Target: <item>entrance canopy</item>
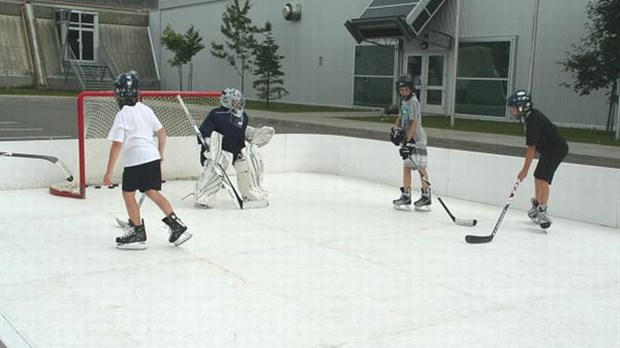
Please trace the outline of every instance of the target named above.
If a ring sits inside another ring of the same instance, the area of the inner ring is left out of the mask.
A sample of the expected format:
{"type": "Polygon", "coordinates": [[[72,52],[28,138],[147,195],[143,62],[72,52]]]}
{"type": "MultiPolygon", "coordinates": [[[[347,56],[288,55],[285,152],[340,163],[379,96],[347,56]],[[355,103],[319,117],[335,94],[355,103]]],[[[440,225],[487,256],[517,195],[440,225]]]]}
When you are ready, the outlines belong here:
{"type": "Polygon", "coordinates": [[[404,38],[409,41],[419,36],[422,31],[446,0],[373,0],[370,4],[364,11],[359,18],[346,21],[345,26],[358,43],[375,39],[390,38],[404,38]]]}

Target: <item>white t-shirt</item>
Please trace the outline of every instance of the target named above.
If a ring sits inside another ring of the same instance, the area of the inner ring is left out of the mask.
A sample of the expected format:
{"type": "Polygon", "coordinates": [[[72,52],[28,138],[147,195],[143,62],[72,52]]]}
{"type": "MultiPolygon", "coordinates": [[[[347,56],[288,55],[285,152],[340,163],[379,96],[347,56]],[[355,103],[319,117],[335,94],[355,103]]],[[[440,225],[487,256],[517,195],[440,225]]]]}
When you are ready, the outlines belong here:
{"type": "Polygon", "coordinates": [[[154,161],[160,159],[160,155],[154,137],[155,133],[163,127],[151,108],[139,102],[132,106],[125,105],[115,116],[114,123],[108,135],[108,140],[115,141],[123,143],[122,149],[123,153],[125,167],[134,166],[154,161]]]}

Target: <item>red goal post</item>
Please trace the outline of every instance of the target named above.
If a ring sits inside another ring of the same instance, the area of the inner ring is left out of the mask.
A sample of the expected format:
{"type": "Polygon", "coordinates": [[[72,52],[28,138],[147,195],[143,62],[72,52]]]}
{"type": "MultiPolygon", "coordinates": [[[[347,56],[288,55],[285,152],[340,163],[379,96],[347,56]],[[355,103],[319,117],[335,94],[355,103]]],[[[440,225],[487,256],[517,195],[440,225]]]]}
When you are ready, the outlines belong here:
{"type": "MultiPolygon", "coordinates": [[[[162,166],[162,180],[196,179],[202,170],[199,161],[199,147],[192,124],[187,118],[177,98],[179,94],[193,116],[195,124],[200,125],[210,110],[220,105],[220,91],[194,91],[190,92],[176,91],[140,91],[140,101],[152,108],[167,132],[167,137],[162,166]]],[[[110,91],[84,91],[77,96],[77,121],[78,135],[74,173],[78,173],[76,182],[55,184],[50,187],[50,194],[76,198],[86,198],[86,187],[101,185],[106,168],[111,143],[107,138],[115,116],[119,109],[114,93],[110,91]]],[[[114,169],[113,183],[120,184],[122,180],[123,160],[121,153],[114,169]]]]}

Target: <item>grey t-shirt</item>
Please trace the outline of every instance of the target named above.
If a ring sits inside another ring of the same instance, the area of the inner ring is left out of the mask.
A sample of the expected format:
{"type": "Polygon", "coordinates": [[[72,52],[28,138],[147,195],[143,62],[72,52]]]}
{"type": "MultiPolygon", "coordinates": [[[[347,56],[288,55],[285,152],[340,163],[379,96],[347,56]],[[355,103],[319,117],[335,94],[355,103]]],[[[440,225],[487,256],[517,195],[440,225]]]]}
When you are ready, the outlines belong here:
{"type": "Polygon", "coordinates": [[[400,125],[406,132],[413,121],[417,120],[417,128],[414,137],[414,141],[418,144],[422,145],[427,143],[427,136],[423,127],[422,126],[421,107],[419,102],[415,94],[408,100],[401,100],[400,111],[399,110],[400,120],[400,125]]]}

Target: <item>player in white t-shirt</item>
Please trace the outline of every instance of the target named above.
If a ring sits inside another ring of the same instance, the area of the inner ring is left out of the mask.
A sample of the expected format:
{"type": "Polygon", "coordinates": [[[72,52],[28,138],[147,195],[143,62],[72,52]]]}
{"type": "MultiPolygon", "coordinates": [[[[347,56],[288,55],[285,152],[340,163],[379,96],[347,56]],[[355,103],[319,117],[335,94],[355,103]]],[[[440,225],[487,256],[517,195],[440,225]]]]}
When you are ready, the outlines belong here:
{"type": "Polygon", "coordinates": [[[163,158],[166,136],[166,132],[151,108],[139,102],[139,81],[134,72],[120,74],[115,82],[115,92],[121,110],[116,114],[113,125],[107,138],[112,141],[106,172],[103,181],[103,185],[111,185],[114,166],[121,151],[123,152],[124,166],[122,185],[123,197],[129,217],[129,227],[124,235],[116,238],[117,247],[121,249],[145,249],[147,237],[143,220],[140,215],[140,207],[135,198],[135,192],[139,190],[156,203],[166,216],[162,220],[169,228],[169,241],[177,247],[192,237],[184,223],[176,216],[169,201],[160,193],[161,187],[161,162],[163,158]],[[153,133],[158,137],[157,146],[153,140],[153,133]]]}

